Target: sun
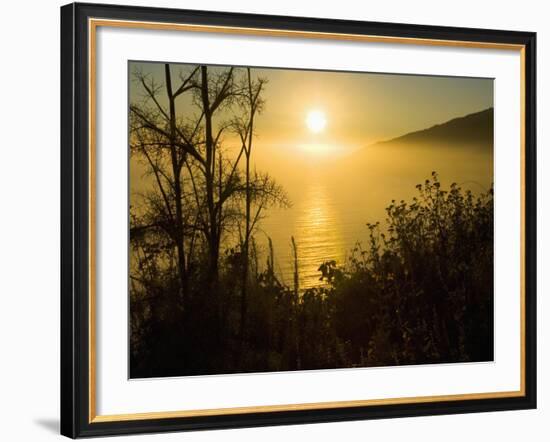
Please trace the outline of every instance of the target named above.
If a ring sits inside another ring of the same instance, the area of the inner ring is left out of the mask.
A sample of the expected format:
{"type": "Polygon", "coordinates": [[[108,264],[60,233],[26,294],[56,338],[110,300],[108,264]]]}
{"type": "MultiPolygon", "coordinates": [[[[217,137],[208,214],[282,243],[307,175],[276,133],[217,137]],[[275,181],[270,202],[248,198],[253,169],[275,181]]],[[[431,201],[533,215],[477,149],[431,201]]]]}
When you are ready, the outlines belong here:
{"type": "Polygon", "coordinates": [[[309,130],[314,133],[318,133],[324,130],[327,122],[324,112],[317,110],[311,110],[307,115],[306,120],[306,124],[309,130]]]}

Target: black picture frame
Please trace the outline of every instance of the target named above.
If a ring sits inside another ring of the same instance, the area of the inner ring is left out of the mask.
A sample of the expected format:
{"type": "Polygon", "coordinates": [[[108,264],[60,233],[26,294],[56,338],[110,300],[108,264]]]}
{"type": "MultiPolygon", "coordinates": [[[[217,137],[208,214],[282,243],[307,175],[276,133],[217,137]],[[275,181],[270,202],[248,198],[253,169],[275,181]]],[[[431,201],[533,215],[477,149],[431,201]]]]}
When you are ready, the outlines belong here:
{"type": "Polygon", "coordinates": [[[536,101],[536,33],[523,32],[339,20],[156,8],[74,3],[61,7],[61,434],[72,438],[109,435],[310,423],[412,416],[418,416],[536,408],[536,101]],[[89,201],[90,191],[88,175],[90,163],[88,151],[89,122],[89,18],[236,27],[240,28],[269,29],[319,33],[345,34],[497,44],[522,45],[524,53],[524,280],[524,396],[426,402],[327,408],[312,410],[264,411],[213,416],[150,418],[136,420],[94,421],[90,417],[90,341],[89,266],[90,246],[87,233],[90,225],[89,201]]]}

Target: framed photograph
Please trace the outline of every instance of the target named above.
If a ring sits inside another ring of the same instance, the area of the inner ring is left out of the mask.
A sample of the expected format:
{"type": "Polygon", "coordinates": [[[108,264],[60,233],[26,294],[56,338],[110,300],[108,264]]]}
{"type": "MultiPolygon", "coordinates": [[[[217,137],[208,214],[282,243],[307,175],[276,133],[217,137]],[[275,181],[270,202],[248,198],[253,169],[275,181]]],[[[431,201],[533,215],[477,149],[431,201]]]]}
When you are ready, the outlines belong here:
{"type": "Polygon", "coordinates": [[[88,4],[71,4],[61,8],[61,433],[72,437],[289,424],[536,408],[536,320],[535,33],[88,4]]]}

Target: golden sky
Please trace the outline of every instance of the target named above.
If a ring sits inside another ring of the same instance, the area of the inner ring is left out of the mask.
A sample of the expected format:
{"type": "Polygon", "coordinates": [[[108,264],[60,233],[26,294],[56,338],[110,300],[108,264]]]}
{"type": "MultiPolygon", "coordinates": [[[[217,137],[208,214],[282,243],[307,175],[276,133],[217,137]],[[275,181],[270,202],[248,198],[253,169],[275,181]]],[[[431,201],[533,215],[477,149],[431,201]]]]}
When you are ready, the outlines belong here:
{"type": "MultiPolygon", "coordinates": [[[[493,106],[493,79],[346,72],[253,68],[252,75],[266,78],[268,83],[263,94],[266,104],[263,112],[256,120],[257,145],[263,145],[267,151],[272,149],[293,150],[306,154],[313,151],[344,154],[379,141],[393,138],[409,132],[422,129],[493,106]],[[323,114],[327,125],[318,133],[311,132],[306,122],[309,115],[313,110],[323,114]]],[[[164,82],[164,64],[149,62],[131,62],[129,66],[130,74],[136,70],[150,74],[161,86],[164,82]]],[[[177,83],[177,72],[187,72],[193,65],[172,64],[172,82],[177,83]]],[[[130,82],[130,101],[140,97],[136,84],[130,82]]],[[[191,108],[183,97],[178,109],[191,108]]]]}

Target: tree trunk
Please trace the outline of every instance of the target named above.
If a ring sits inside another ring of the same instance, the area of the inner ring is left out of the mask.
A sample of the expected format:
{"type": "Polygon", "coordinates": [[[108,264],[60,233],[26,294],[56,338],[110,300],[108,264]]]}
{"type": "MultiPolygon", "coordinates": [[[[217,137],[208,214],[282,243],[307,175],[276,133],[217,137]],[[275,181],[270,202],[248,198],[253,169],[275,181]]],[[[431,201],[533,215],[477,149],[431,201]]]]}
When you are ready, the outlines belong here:
{"type": "Polygon", "coordinates": [[[170,66],[165,63],[165,72],[167,92],[169,107],[170,129],[170,150],[172,170],[174,178],[175,218],[174,237],[176,245],[177,255],[178,271],[180,282],[182,298],[184,305],[187,303],[187,276],[183,224],[182,192],[181,185],[181,168],[179,164],[176,146],[176,123],[175,100],[172,90],[170,66]]]}
{"type": "Polygon", "coordinates": [[[214,139],[212,131],[212,114],[209,99],[208,72],[206,66],[201,66],[201,95],[203,107],[205,123],[205,138],[206,156],[205,179],[207,206],[209,221],[207,239],[209,251],[209,274],[213,282],[218,279],[219,238],[219,233],[217,227],[217,217],[214,199],[214,180],[215,172],[214,168],[215,152],[214,139]]]}
{"type": "Polygon", "coordinates": [[[249,244],[251,233],[251,200],[250,177],[250,162],[252,146],[252,142],[256,104],[253,95],[251,76],[249,67],[247,71],[249,102],[250,109],[248,130],[247,135],[247,146],[245,152],[246,163],[245,167],[246,181],[245,208],[245,235],[242,253],[243,257],[242,285],[241,302],[241,311],[240,332],[241,342],[245,339],[247,308],[247,296],[249,265],[249,244]]]}

